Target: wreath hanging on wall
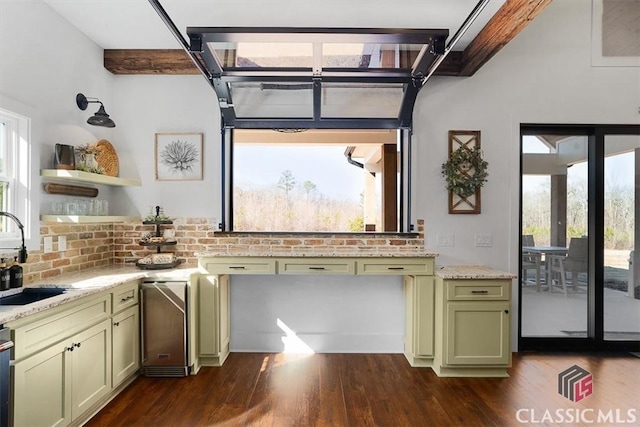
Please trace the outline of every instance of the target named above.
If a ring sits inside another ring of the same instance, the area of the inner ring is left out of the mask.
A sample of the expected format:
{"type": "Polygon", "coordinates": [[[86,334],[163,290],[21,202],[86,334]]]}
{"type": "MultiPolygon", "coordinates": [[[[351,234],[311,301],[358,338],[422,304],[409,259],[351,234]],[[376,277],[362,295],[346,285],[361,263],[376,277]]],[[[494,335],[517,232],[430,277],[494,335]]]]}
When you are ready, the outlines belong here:
{"type": "Polygon", "coordinates": [[[488,172],[487,173],[488,162],[482,159],[482,152],[478,146],[470,149],[462,147],[454,151],[446,163],[442,164],[442,174],[445,178],[447,191],[448,190],[463,198],[468,197],[475,193],[477,189],[482,187],[487,180],[488,172]]]}

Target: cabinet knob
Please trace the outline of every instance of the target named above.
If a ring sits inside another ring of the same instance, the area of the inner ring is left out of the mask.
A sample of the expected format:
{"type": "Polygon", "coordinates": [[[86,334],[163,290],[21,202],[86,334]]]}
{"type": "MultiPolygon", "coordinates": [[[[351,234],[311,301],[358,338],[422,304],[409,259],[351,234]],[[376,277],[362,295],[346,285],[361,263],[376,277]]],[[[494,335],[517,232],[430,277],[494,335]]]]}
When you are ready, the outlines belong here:
{"type": "Polygon", "coordinates": [[[507,309],[503,311],[506,313],[504,314],[508,314],[509,312],[509,310],[507,309]]]}
{"type": "Polygon", "coordinates": [[[76,343],[73,345],[77,348],[79,348],[81,345],[81,343],[76,343]]]}
{"type": "Polygon", "coordinates": [[[118,325],[119,327],[119,322],[114,322],[114,324],[113,325],[117,327],[118,325]]]}
{"type": "Polygon", "coordinates": [[[71,352],[72,351],[74,350],[74,346],[73,345],[71,346],[66,348],[66,350],[71,352]]]}

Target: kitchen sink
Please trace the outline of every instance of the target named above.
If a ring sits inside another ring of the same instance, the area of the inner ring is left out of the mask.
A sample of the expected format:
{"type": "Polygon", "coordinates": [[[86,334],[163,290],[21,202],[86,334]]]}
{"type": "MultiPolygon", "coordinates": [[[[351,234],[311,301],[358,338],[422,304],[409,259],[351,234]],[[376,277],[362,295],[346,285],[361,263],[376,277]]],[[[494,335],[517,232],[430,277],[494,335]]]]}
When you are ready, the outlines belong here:
{"type": "Polygon", "coordinates": [[[0,297],[0,306],[17,305],[25,305],[39,301],[65,293],[69,289],[63,288],[24,288],[21,293],[16,294],[3,297],[0,297]]]}

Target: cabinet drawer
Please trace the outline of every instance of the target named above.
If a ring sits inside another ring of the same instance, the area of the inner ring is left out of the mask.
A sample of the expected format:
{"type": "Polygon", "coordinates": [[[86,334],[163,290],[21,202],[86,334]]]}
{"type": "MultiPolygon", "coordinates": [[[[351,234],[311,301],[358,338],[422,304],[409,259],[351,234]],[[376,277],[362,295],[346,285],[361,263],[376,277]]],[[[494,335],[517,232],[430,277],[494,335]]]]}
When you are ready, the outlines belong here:
{"type": "Polygon", "coordinates": [[[433,275],[433,268],[434,262],[433,258],[415,259],[397,258],[399,259],[388,259],[378,260],[374,259],[368,260],[357,260],[357,275],[433,275]]]}
{"type": "Polygon", "coordinates": [[[111,299],[109,293],[93,299],[82,304],[54,313],[49,316],[19,327],[14,330],[14,360],[18,360],[41,350],[57,342],[67,338],[95,323],[108,317],[111,313],[111,299]]]}
{"type": "Polygon", "coordinates": [[[276,263],[275,259],[248,258],[210,258],[204,259],[201,263],[209,274],[276,274],[276,263]]]}
{"type": "Polygon", "coordinates": [[[135,305],[139,303],[139,293],[138,291],[139,287],[137,282],[135,282],[130,284],[126,284],[118,287],[113,291],[111,292],[112,300],[112,313],[116,313],[124,309],[135,305]]]}
{"type": "Polygon", "coordinates": [[[511,280],[448,280],[443,283],[445,283],[447,300],[509,300],[510,296],[511,280]]]}
{"type": "Polygon", "coordinates": [[[278,274],[340,274],[353,275],[355,272],[355,264],[353,260],[328,259],[314,260],[294,259],[296,260],[280,260],[278,263],[278,274]]]}

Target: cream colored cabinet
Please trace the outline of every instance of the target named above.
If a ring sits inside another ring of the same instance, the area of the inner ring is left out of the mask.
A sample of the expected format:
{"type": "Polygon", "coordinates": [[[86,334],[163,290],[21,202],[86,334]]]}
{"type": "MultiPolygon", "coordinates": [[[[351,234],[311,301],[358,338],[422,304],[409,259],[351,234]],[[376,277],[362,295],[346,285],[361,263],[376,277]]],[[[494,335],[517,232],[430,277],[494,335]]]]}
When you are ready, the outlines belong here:
{"type": "Polygon", "coordinates": [[[12,418],[14,426],[64,426],[75,420],[89,408],[108,394],[111,389],[111,360],[110,356],[111,332],[109,320],[105,320],[50,347],[14,364],[12,369],[14,390],[12,418]]]}
{"type": "Polygon", "coordinates": [[[436,280],[435,328],[436,348],[433,370],[440,376],[493,376],[502,377],[507,376],[506,368],[510,366],[511,356],[510,333],[510,294],[511,280],[444,279],[439,276],[436,280]]]}
{"type": "Polygon", "coordinates": [[[404,353],[411,366],[418,367],[432,366],[434,351],[434,280],[432,276],[404,276],[405,316],[405,332],[404,353]]]}
{"type": "Polygon", "coordinates": [[[204,275],[199,277],[198,286],[199,301],[198,308],[198,344],[199,364],[205,366],[221,366],[229,354],[230,334],[229,289],[229,275],[204,275]]]}
{"type": "Polygon", "coordinates": [[[116,314],[112,318],[112,386],[115,388],[132,375],[140,368],[140,329],[139,306],[135,305],[116,314]]]}
{"type": "Polygon", "coordinates": [[[113,314],[111,319],[112,335],[112,385],[114,389],[137,372],[140,366],[140,325],[139,302],[139,282],[136,280],[119,286],[111,291],[111,305],[113,314]]]}

